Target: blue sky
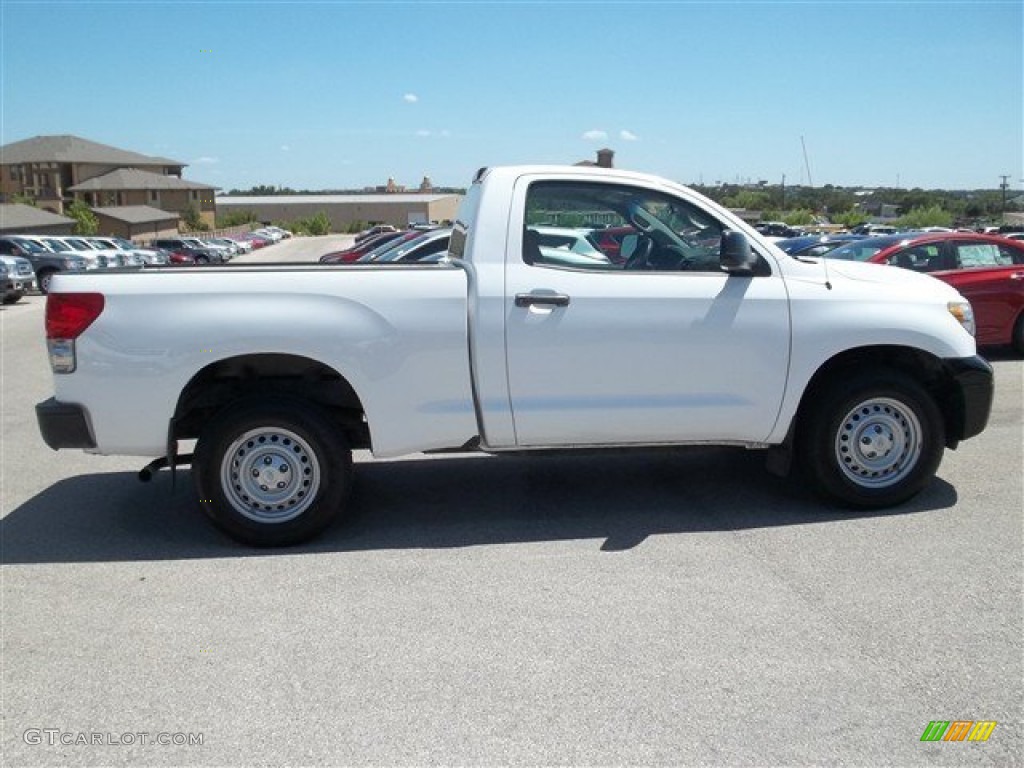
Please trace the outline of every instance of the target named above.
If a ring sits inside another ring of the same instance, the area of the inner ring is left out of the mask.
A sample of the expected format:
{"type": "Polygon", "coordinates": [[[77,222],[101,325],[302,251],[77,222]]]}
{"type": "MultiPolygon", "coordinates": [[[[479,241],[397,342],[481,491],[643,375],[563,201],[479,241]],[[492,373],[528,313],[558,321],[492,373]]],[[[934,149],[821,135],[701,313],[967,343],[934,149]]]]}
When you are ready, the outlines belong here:
{"type": "Polygon", "coordinates": [[[995,189],[1005,173],[1016,190],[1024,177],[1024,4],[1021,0],[953,2],[552,2],[344,2],[163,2],[0,0],[2,144],[38,135],[69,134],[188,163],[184,176],[228,189],[261,183],[304,188],[341,188],[383,184],[388,177],[412,187],[428,174],[437,185],[465,186],[480,165],[589,160],[601,146],[615,149],[617,166],[655,173],[686,183],[744,180],[847,185],[995,189]]]}

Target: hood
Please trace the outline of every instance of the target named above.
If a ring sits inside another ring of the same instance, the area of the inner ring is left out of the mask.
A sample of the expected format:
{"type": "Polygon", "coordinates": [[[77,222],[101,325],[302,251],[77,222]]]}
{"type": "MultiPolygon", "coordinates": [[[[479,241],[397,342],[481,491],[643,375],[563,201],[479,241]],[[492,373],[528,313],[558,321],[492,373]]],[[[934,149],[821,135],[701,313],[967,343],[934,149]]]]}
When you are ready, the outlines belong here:
{"type": "Polygon", "coordinates": [[[951,286],[936,278],[899,267],[852,261],[829,259],[821,259],[822,271],[830,280],[843,279],[865,283],[899,287],[904,286],[908,289],[917,291],[930,290],[938,296],[946,296],[949,301],[962,300],[962,296],[951,286]]]}

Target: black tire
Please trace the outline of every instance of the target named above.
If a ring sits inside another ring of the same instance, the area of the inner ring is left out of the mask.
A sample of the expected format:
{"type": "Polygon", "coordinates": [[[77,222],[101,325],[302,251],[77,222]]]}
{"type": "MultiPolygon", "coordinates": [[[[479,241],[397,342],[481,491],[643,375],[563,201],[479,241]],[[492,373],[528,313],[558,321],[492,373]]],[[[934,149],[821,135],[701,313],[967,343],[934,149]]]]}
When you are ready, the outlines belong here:
{"type": "Polygon", "coordinates": [[[307,540],[318,534],[344,513],[352,476],[351,450],[344,434],[320,408],[302,401],[262,398],[231,405],[212,419],[200,436],[193,460],[193,474],[202,509],[220,529],[240,542],[255,546],[285,546],[307,540]]]}
{"type": "Polygon", "coordinates": [[[3,296],[3,304],[7,305],[10,304],[15,304],[23,298],[24,294],[23,292],[18,292],[11,294],[3,296]]]}
{"type": "Polygon", "coordinates": [[[945,440],[943,419],[934,400],[916,381],[899,372],[884,369],[837,380],[809,404],[810,411],[801,421],[797,450],[800,463],[806,477],[822,496],[843,506],[866,509],[895,506],[912,498],[934,477],[942,458],[945,440]]]}
{"type": "Polygon", "coordinates": [[[1024,355],[1024,312],[1017,319],[1015,323],[1011,340],[1011,344],[1015,352],[1020,355],[1024,355]]]}
{"type": "Polygon", "coordinates": [[[49,290],[49,284],[52,277],[56,272],[56,270],[49,269],[51,270],[43,270],[37,274],[37,281],[39,290],[41,294],[46,295],[49,290]]]}
{"type": "Polygon", "coordinates": [[[193,259],[197,265],[204,265],[209,264],[209,259],[205,256],[197,256],[193,259]]]}

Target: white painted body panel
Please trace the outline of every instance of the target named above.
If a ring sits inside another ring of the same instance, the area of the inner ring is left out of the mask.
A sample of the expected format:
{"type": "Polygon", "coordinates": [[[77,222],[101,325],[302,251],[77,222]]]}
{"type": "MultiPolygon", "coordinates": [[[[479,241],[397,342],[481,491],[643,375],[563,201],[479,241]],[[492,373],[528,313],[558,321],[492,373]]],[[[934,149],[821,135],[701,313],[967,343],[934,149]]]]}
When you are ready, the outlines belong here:
{"type": "Polygon", "coordinates": [[[118,274],[58,276],[55,291],[101,291],[107,297],[104,311],[77,341],[78,371],[55,376],[57,400],[86,406],[100,453],[164,456],[168,424],[182,390],[198,371],[218,360],[254,353],[280,353],[304,356],[332,367],[350,381],[365,408],[376,454],[387,456],[463,444],[477,433],[470,389],[466,340],[466,281],[463,271],[451,267],[411,268],[182,268],[118,274]]]}
{"type": "Polygon", "coordinates": [[[974,339],[947,312],[947,302],[962,300],[957,292],[939,280],[890,267],[792,259],[727,211],[686,188],[656,177],[604,169],[538,166],[492,169],[470,190],[459,216],[466,243],[456,264],[373,267],[315,265],[157,269],[133,273],[56,275],[52,291],[97,291],[106,295],[106,309],[77,341],[78,371],[55,377],[56,399],[85,406],[100,453],[159,456],[165,453],[168,424],[184,387],[205,365],[255,352],[301,355],[331,367],[348,380],[364,405],[375,455],[387,456],[460,446],[476,435],[489,450],[576,446],[702,442],[769,444],[783,441],[810,378],[832,356],[861,346],[909,346],[943,359],[975,355],[974,339]],[[532,180],[569,178],[631,184],[684,198],[745,234],[770,265],[771,274],[755,277],[703,274],[589,272],[528,266],[520,259],[525,184],[532,180]],[[572,296],[568,308],[516,308],[515,294],[547,289],[572,296]]]}

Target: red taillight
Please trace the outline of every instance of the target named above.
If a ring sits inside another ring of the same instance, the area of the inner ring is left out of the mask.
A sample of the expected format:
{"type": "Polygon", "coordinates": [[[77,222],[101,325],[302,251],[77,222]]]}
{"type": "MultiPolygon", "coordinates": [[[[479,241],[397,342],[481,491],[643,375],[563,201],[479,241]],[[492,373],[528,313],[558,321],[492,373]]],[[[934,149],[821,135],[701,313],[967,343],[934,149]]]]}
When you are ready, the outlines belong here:
{"type": "Polygon", "coordinates": [[[50,293],[47,298],[45,317],[46,338],[51,339],[75,339],[100,315],[104,308],[105,300],[101,293],[50,293]]]}

